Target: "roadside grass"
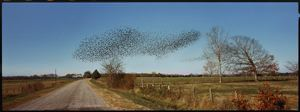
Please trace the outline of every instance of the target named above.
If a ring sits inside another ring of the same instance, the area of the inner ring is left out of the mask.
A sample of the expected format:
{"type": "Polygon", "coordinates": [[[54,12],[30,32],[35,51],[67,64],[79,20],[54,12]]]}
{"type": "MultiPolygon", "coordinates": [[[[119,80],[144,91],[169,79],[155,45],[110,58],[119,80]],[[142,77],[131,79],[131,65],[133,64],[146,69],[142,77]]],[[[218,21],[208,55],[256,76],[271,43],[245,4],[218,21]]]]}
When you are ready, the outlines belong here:
{"type": "Polygon", "coordinates": [[[168,109],[173,109],[169,106],[173,104],[169,104],[169,105],[165,102],[161,101],[158,99],[154,99],[146,97],[142,95],[136,94],[132,91],[128,91],[124,90],[114,89],[108,88],[105,82],[105,78],[101,77],[100,80],[91,80],[89,81],[99,87],[112,91],[117,94],[137,104],[142,105],[151,109],[161,110],[168,109]]]}
{"type": "MultiPolygon", "coordinates": [[[[62,80],[58,80],[58,82],[56,84],[50,83],[54,81],[50,80],[51,81],[43,80],[45,82],[43,82],[46,87],[36,91],[28,92],[30,93],[24,92],[19,92],[16,94],[10,94],[5,96],[2,96],[2,102],[3,110],[8,110],[26,102],[31,100],[42,96],[48,93],[65,85],[75,80],[68,80],[64,79],[62,80]]],[[[4,89],[18,89],[20,85],[25,85],[29,83],[33,83],[38,81],[34,80],[19,80],[9,81],[3,80],[2,83],[2,95],[4,91],[8,91],[4,89]],[[8,85],[10,86],[7,86],[8,85]]]]}
{"type": "Polygon", "coordinates": [[[110,109],[115,110],[115,109],[118,110],[148,110],[150,109],[146,107],[132,102],[132,101],[125,98],[113,91],[107,88],[107,86],[101,82],[99,82],[95,80],[91,80],[87,79],[88,82],[95,91],[97,95],[101,97],[106,103],[109,107],[110,109]]]}

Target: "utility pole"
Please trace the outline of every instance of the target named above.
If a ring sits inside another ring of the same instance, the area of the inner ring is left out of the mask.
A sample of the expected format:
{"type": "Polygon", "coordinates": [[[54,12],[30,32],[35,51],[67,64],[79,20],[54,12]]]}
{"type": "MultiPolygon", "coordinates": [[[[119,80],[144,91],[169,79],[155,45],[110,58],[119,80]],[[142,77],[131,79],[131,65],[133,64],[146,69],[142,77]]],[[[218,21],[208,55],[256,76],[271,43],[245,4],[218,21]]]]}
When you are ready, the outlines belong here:
{"type": "Polygon", "coordinates": [[[56,80],[57,76],[56,71],[56,67],[55,69],[55,77],[54,75],[55,79],[55,86],[56,84],[56,80]]]}

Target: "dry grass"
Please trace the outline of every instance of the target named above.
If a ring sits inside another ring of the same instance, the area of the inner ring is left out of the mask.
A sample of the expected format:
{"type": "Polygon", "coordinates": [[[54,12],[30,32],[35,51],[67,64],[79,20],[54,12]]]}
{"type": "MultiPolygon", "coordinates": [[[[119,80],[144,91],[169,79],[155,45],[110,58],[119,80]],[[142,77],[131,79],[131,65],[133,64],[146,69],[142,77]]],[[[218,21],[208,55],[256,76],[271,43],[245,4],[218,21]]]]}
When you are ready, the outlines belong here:
{"type": "Polygon", "coordinates": [[[55,86],[55,84],[62,83],[64,82],[64,80],[60,80],[56,81],[52,80],[3,80],[2,91],[2,98],[10,97],[32,92],[47,88],[50,88],[55,86]]]}
{"type": "MultiPolygon", "coordinates": [[[[149,109],[145,107],[140,105],[136,104],[133,102],[127,99],[122,97],[114,92],[111,92],[113,91],[107,89],[107,84],[101,81],[97,81],[96,83],[98,83],[99,84],[95,85],[95,82],[90,82],[92,81],[86,80],[91,87],[95,90],[96,94],[100,97],[103,98],[107,105],[108,103],[109,107],[113,107],[113,109],[120,110],[136,110],[136,109],[141,110],[145,110],[149,109]]],[[[93,81],[95,81],[94,79],[93,81]]]]}
{"type": "MultiPolygon", "coordinates": [[[[213,82],[215,77],[138,77],[135,81],[135,87],[133,91],[122,92],[123,96],[137,103],[148,107],[152,109],[171,109],[182,110],[180,109],[189,110],[235,110],[236,108],[231,100],[235,90],[239,91],[244,95],[245,99],[248,99],[251,104],[255,104],[255,97],[257,94],[260,86],[262,86],[265,81],[256,82],[252,81],[249,81],[243,82],[245,77],[225,77],[224,80],[225,83],[219,84],[218,81],[213,82]],[[209,93],[209,88],[211,88],[213,93],[213,98],[214,102],[210,102],[209,93]],[[143,79],[144,84],[144,88],[141,88],[141,79],[143,79]],[[170,92],[167,89],[168,84],[170,88],[170,92]],[[193,95],[193,88],[195,88],[195,91],[193,95]],[[154,87],[152,87],[153,81],[154,83],[154,87]],[[160,83],[162,85],[160,88],[160,83]]],[[[269,81],[272,88],[278,87],[282,91],[283,95],[287,97],[287,104],[291,110],[298,110],[298,82],[297,78],[293,77],[286,77],[282,76],[277,78],[265,77],[265,79],[269,79],[274,81],[269,81]],[[294,79],[292,80],[285,80],[287,79],[294,79]]],[[[106,84],[106,80],[104,76],[96,82],[106,84]]],[[[247,77],[250,79],[252,80],[252,77],[247,77]]],[[[259,78],[263,79],[262,77],[259,78]]]]}
{"type": "Polygon", "coordinates": [[[64,80],[58,80],[56,84],[54,80],[43,80],[43,82],[36,80],[2,80],[2,102],[3,110],[8,110],[33,99],[40,97],[56,89],[61,87],[66,84],[71,82],[74,80],[66,80],[62,79],[64,80]],[[30,84],[30,88],[29,86],[30,84]]]}
{"type": "MultiPolygon", "coordinates": [[[[139,93],[141,94],[145,94],[145,96],[158,99],[164,99],[165,102],[171,102],[175,104],[177,109],[202,109],[206,110],[217,109],[215,110],[222,109],[230,109],[228,108],[234,109],[232,105],[225,105],[228,107],[224,108],[224,102],[231,102],[227,99],[233,95],[234,90],[239,90],[243,94],[244,94],[246,99],[250,99],[249,102],[254,102],[254,98],[258,92],[259,87],[262,85],[264,81],[256,82],[242,82],[238,81],[239,77],[232,77],[234,81],[229,83],[230,77],[224,78],[225,82],[227,79],[227,82],[222,84],[209,82],[213,77],[167,77],[163,78],[157,77],[140,77],[136,80],[137,84],[135,90],[140,89],[141,83],[142,78],[145,86],[147,84],[152,85],[153,81],[155,84],[155,88],[151,87],[145,88],[144,92],[139,93]],[[161,82],[165,85],[169,85],[171,89],[171,95],[167,95],[161,94],[165,90],[159,89],[159,85],[161,82]],[[214,102],[210,102],[209,97],[209,88],[211,88],[213,92],[214,102]],[[181,88],[182,95],[178,95],[179,93],[179,88],[181,88]],[[195,87],[195,92],[193,97],[193,87],[195,87]],[[168,100],[173,98],[174,96],[176,100],[168,100]],[[192,99],[198,99],[196,100],[190,100],[192,99]],[[207,78],[208,80],[204,79],[207,78]]],[[[283,95],[287,96],[287,105],[293,110],[298,108],[298,80],[284,80],[282,81],[269,81],[272,88],[278,87],[282,91],[283,95]]],[[[281,77],[279,78],[286,79],[290,77],[281,77]]],[[[276,77],[269,79],[277,79],[276,77]]]]}

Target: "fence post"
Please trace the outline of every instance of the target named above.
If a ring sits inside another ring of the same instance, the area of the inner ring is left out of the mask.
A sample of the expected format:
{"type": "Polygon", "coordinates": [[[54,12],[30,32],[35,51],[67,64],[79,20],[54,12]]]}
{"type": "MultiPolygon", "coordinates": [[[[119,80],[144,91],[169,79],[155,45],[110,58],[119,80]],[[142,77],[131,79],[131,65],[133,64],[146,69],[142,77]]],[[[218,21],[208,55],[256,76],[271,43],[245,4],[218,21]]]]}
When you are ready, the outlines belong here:
{"type": "Polygon", "coordinates": [[[239,98],[238,97],[236,89],[235,92],[235,99],[239,98]]]}
{"type": "Polygon", "coordinates": [[[159,84],[159,89],[161,89],[161,84],[159,84]]]}
{"type": "Polygon", "coordinates": [[[213,97],[212,92],[210,87],[209,89],[210,101],[213,102],[213,97]]]}
{"type": "Polygon", "coordinates": [[[141,82],[141,87],[144,88],[143,79],[142,77],[141,82]]]}
{"type": "Polygon", "coordinates": [[[22,87],[21,89],[22,86],[20,82],[19,84],[18,91],[21,95],[22,91],[22,87]]]}
{"type": "Polygon", "coordinates": [[[154,80],[152,80],[152,85],[154,88],[154,80]]]}
{"type": "Polygon", "coordinates": [[[158,88],[162,89],[163,81],[162,83],[162,78],[160,78],[161,80],[160,87],[158,88]]]}
{"type": "Polygon", "coordinates": [[[193,84],[193,97],[195,100],[195,86],[193,84]]]}
{"type": "Polygon", "coordinates": [[[196,103],[197,99],[195,96],[195,86],[193,84],[193,100],[194,98],[193,103],[193,107],[195,108],[196,107],[196,103]]]}
{"type": "Polygon", "coordinates": [[[179,99],[182,95],[182,87],[180,85],[179,90],[179,99]]]}

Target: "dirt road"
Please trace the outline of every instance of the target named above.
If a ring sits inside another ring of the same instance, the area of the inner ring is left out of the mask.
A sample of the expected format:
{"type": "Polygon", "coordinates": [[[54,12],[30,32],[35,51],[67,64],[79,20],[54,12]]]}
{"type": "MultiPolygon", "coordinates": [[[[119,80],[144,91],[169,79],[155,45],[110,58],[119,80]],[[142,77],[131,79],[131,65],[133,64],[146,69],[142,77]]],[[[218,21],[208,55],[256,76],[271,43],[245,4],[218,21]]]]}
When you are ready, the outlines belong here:
{"type": "Polygon", "coordinates": [[[95,93],[87,83],[83,80],[78,80],[61,88],[50,93],[37,99],[28,102],[17,107],[12,109],[13,110],[104,110],[109,109],[105,103],[102,98],[97,97],[95,93]]]}

